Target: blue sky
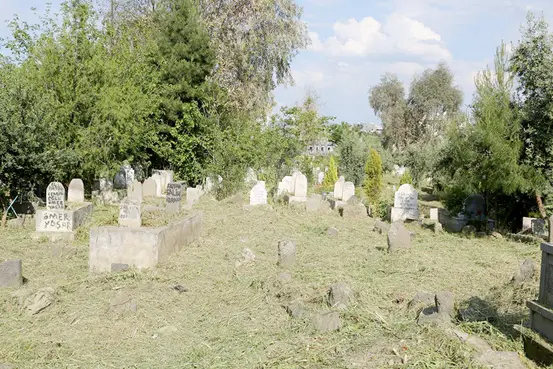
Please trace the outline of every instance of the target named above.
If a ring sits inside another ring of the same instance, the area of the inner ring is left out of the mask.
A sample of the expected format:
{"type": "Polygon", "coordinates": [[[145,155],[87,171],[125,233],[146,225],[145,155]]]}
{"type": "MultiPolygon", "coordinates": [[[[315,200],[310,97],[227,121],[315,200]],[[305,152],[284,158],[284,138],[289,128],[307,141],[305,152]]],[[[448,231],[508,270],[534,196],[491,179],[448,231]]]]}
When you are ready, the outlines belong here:
{"type": "MultiPolygon", "coordinates": [[[[301,101],[307,89],[314,89],[319,96],[321,113],[337,117],[337,121],[360,122],[378,122],[368,104],[368,89],[379,81],[380,76],[386,72],[396,73],[407,87],[414,74],[434,66],[441,61],[446,61],[455,75],[455,82],[464,92],[466,105],[470,102],[474,88],[473,80],[476,73],[492,61],[496,46],[503,40],[516,43],[519,38],[520,25],[524,22],[528,10],[544,13],[549,23],[553,25],[553,0],[398,0],[297,0],[304,10],[303,19],[307,24],[312,42],[310,48],[301,51],[294,61],[292,67],[295,85],[277,88],[275,95],[278,105],[293,105],[301,101]]],[[[39,13],[45,9],[44,0],[0,0],[0,37],[8,36],[8,29],[5,23],[17,13],[21,19],[33,23],[37,18],[29,8],[36,7],[39,13]]],[[[54,10],[58,9],[60,0],[51,0],[54,10]]]]}

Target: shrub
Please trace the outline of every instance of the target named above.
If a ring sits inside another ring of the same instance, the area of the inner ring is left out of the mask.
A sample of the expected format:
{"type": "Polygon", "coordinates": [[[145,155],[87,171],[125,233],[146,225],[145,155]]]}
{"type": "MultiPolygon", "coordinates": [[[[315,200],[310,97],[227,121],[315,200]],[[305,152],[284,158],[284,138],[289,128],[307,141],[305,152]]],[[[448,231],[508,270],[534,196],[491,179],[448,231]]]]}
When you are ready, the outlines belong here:
{"type": "Polygon", "coordinates": [[[338,180],[338,174],[335,157],[331,156],[329,164],[329,168],[325,175],[323,182],[323,189],[329,191],[333,189],[334,185],[338,180]]]}
{"type": "Polygon", "coordinates": [[[405,171],[401,177],[400,180],[400,186],[404,184],[413,184],[413,180],[411,174],[409,170],[405,170],[405,171]]]}
{"type": "Polygon", "coordinates": [[[356,186],[360,186],[363,182],[365,174],[364,169],[366,161],[366,146],[359,134],[351,130],[346,130],[338,146],[337,150],[339,154],[339,158],[340,174],[344,176],[349,181],[353,182],[356,186]]]}
{"type": "Polygon", "coordinates": [[[383,175],[381,158],[377,151],[371,148],[368,159],[366,163],[365,170],[365,180],[364,185],[365,193],[371,204],[375,204],[379,200],[380,194],[382,187],[382,179],[383,175]]]}

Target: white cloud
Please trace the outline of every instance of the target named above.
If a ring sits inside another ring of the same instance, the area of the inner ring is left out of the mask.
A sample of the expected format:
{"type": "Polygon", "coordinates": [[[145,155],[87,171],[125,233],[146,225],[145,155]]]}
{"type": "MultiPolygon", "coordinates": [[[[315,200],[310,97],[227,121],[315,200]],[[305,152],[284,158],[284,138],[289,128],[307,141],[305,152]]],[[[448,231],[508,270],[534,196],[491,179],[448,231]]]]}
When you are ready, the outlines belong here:
{"type": "Polygon", "coordinates": [[[344,22],[337,21],[333,27],[333,35],[323,42],[317,33],[310,32],[312,43],[310,50],[317,52],[324,52],[334,56],[351,57],[358,57],[390,55],[399,55],[416,56],[428,61],[451,60],[451,54],[442,42],[441,36],[420,22],[400,14],[392,13],[383,24],[371,17],[366,17],[359,21],[351,18],[344,22]]]}

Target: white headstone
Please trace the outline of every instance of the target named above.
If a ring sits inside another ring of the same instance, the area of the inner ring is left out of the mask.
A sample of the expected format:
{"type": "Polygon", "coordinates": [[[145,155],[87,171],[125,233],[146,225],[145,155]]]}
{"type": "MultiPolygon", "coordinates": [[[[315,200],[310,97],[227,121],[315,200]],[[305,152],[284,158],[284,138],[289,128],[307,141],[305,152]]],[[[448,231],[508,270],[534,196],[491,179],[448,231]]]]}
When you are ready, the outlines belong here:
{"type": "Polygon", "coordinates": [[[307,196],[308,183],[307,178],[304,174],[300,173],[296,176],[294,187],[294,196],[298,198],[306,198],[307,196]]]}
{"type": "Polygon", "coordinates": [[[157,187],[158,186],[156,181],[152,178],[147,178],[149,179],[146,179],[143,185],[143,196],[146,197],[156,197],[158,192],[157,187]]]}
{"type": "Polygon", "coordinates": [[[132,184],[135,179],[135,173],[133,168],[129,166],[125,166],[124,168],[125,172],[125,176],[127,188],[132,185],[132,184]]]}
{"type": "Polygon", "coordinates": [[[250,205],[266,205],[267,203],[267,192],[265,188],[265,182],[263,181],[258,181],[256,185],[251,189],[250,194],[250,205]]]}
{"type": "Polygon", "coordinates": [[[162,178],[160,174],[158,173],[154,173],[151,178],[156,182],[156,197],[161,197],[162,195],[162,191],[163,187],[162,178]]]}
{"type": "Polygon", "coordinates": [[[68,196],[67,200],[68,202],[79,203],[83,203],[85,202],[84,191],[84,184],[82,180],[80,179],[73,179],[70,183],[68,190],[68,196]]]}
{"type": "Polygon", "coordinates": [[[119,226],[126,227],[130,227],[137,228],[141,227],[141,203],[137,199],[129,198],[124,198],[120,205],[119,220],[119,226]]]}
{"type": "Polygon", "coordinates": [[[343,196],[343,189],[345,182],[344,177],[340,177],[340,179],[335,183],[334,188],[333,194],[335,199],[342,200],[343,196]]]}
{"type": "Polygon", "coordinates": [[[197,187],[196,188],[190,187],[188,187],[186,193],[186,202],[189,207],[193,205],[198,202],[201,196],[201,189],[197,187]]]}
{"type": "Polygon", "coordinates": [[[294,189],[295,184],[293,181],[293,177],[291,176],[285,176],[282,181],[282,184],[283,182],[285,192],[292,194],[295,192],[295,187],[294,189]]]}
{"type": "Polygon", "coordinates": [[[348,201],[351,197],[355,195],[355,185],[351,182],[344,182],[343,186],[342,199],[344,201],[348,201]]]}
{"type": "Polygon", "coordinates": [[[65,190],[63,185],[59,182],[51,182],[47,188],[46,197],[46,206],[48,210],[63,210],[65,207],[65,190]]]}
{"type": "Polygon", "coordinates": [[[167,194],[166,198],[167,206],[167,212],[172,213],[176,213],[180,212],[180,208],[182,197],[182,183],[168,183],[167,188],[167,194]]]}
{"type": "Polygon", "coordinates": [[[430,218],[431,220],[438,221],[439,219],[439,209],[437,208],[430,208],[430,218]]]}
{"type": "Polygon", "coordinates": [[[395,194],[394,205],[392,211],[391,218],[392,222],[400,220],[407,220],[405,219],[415,220],[419,219],[418,200],[418,194],[412,185],[408,184],[403,184],[398,190],[395,194]]]}
{"type": "MultiPolygon", "coordinates": [[[[131,198],[135,199],[141,202],[142,202],[144,194],[143,193],[143,184],[136,180],[134,180],[132,184],[128,189],[128,197],[131,198]]],[[[155,193],[155,190],[151,192],[155,193]]]]}

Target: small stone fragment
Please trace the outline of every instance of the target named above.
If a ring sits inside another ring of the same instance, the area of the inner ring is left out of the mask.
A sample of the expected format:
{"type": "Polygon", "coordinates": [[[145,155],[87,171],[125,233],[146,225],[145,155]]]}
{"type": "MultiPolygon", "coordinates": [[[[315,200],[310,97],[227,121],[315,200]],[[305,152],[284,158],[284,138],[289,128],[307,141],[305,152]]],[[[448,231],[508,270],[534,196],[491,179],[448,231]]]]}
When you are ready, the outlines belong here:
{"type": "Polygon", "coordinates": [[[129,265],[128,264],[116,263],[112,263],[111,266],[111,272],[118,273],[116,272],[121,272],[125,271],[129,269],[129,265]]]}
{"type": "Polygon", "coordinates": [[[327,299],[328,297],[328,305],[333,308],[340,310],[345,310],[350,304],[353,300],[353,292],[350,287],[342,283],[338,283],[333,285],[329,289],[327,299]]]}
{"type": "Polygon", "coordinates": [[[339,314],[336,312],[327,312],[325,313],[319,313],[313,318],[313,322],[314,326],[318,331],[322,332],[326,332],[338,330],[341,328],[342,324],[339,314]]]}
{"type": "Polygon", "coordinates": [[[525,282],[532,280],[533,277],[536,269],[534,263],[532,259],[526,259],[520,266],[519,271],[513,276],[512,281],[515,285],[519,285],[524,283],[525,282]]]}
{"type": "Polygon", "coordinates": [[[432,225],[434,233],[438,234],[443,232],[443,227],[441,223],[437,222],[436,222],[432,225]]]}
{"type": "Polygon", "coordinates": [[[433,304],[435,304],[435,294],[429,292],[421,291],[416,293],[416,294],[413,298],[408,304],[408,308],[411,309],[417,309],[421,307],[427,307],[433,304]]]}
{"type": "Polygon", "coordinates": [[[40,312],[49,306],[54,302],[55,289],[48,287],[39,290],[34,294],[29,297],[25,300],[24,307],[28,314],[34,315],[40,312]]]}
{"type": "Polygon", "coordinates": [[[436,294],[435,301],[437,310],[439,314],[445,314],[450,317],[454,317],[454,297],[452,293],[448,291],[441,291],[436,294]]]}
{"type": "Polygon", "coordinates": [[[331,227],[327,229],[327,235],[331,237],[335,237],[337,236],[339,232],[337,228],[331,227]]]}
{"type": "Polygon", "coordinates": [[[135,313],[137,309],[137,303],[131,298],[127,292],[123,291],[119,291],[115,297],[110,301],[110,310],[111,310],[117,313],[122,313],[130,311],[135,313]]]}
{"type": "Polygon", "coordinates": [[[301,318],[305,316],[307,312],[304,305],[301,301],[297,300],[296,300],[285,306],[285,309],[288,314],[293,318],[301,318]]]}

